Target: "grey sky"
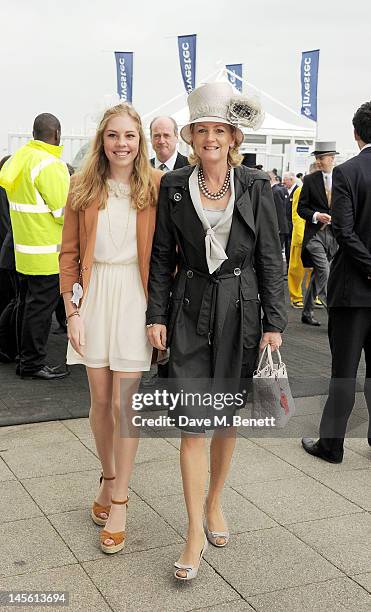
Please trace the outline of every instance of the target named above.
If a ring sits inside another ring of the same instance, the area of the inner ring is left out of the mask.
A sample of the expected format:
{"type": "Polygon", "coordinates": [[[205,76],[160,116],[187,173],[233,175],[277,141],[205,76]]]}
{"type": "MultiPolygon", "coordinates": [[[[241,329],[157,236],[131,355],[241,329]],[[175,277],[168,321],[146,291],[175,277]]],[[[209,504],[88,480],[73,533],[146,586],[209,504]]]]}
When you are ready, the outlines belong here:
{"type": "MultiPolygon", "coordinates": [[[[34,117],[41,112],[52,112],[60,118],[65,134],[81,130],[91,113],[95,113],[104,103],[105,96],[117,90],[113,50],[134,50],[134,105],[142,115],[184,90],[180,74],[176,35],[197,33],[197,82],[217,68],[216,62],[244,64],[244,75],[255,85],[294,109],[300,110],[300,91],[299,70],[302,50],[320,48],[319,91],[319,139],[337,140],[340,149],[354,149],[351,121],[354,112],[361,103],[371,98],[371,54],[369,40],[371,5],[363,0],[348,1],[314,0],[303,4],[293,0],[214,0],[178,2],[174,0],[138,0],[134,2],[113,0],[0,0],[1,98],[0,153],[5,155],[7,148],[7,133],[12,130],[31,129],[34,117]]],[[[261,98],[266,110],[287,121],[296,122],[296,118],[261,98]]],[[[184,104],[185,98],[164,110],[176,111],[184,104]]]]}

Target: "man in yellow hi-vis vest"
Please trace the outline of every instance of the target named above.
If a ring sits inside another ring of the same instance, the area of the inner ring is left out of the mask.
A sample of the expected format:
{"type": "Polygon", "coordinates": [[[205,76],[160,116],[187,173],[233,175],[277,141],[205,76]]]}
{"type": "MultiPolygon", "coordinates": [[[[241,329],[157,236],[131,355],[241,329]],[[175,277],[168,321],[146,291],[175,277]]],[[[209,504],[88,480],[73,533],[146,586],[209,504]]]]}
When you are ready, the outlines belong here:
{"type": "Polygon", "coordinates": [[[16,267],[19,283],[17,322],[17,346],[19,362],[19,372],[21,376],[49,380],[66,377],[67,372],[58,372],[46,365],[46,346],[51,324],[52,315],[59,298],[59,266],[58,261],[64,217],[64,210],[69,188],[69,173],[66,165],[60,158],[63,147],[59,146],[61,130],[59,119],[48,113],[44,113],[36,117],[33,128],[33,139],[17,151],[5,164],[0,173],[0,185],[5,188],[8,196],[14,244],[16,267]]]}

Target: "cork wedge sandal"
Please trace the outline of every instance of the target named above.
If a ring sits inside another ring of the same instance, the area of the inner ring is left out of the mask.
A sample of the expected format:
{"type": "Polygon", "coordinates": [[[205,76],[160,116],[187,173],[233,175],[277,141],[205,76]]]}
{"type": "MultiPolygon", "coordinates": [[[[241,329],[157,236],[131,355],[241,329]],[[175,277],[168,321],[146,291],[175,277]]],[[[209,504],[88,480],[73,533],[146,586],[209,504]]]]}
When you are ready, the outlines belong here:
{"type": "MultiPolygon", "coordinates": [[[[117,553],[123,549],[125,544],[126,533],[125,531],[115,532],[110,532],[104,529],[100,532],[100,542],[101,550],[106,553],[109,554],[117,553]],[[106,539],[110,539],[114,541],[114,544],[104,544],[106,539]]],[[[123,501],[119,501],[111,499],[111,504],[124,505],[128,504],[129,499],[128,497],[123,501]]]]}
{"type": "MultiPolygon", "coordinates": [[[[110,511],[111,505],[104,506],[95,501],[94,500],[91,512],[91,517],[94,523],[99,526],[105,526],[110,511]],[[106,519],[99,515],[106,514],[106,519]]],[[[105,477],[102,472],[99,481],[100,485],[104,479],[108,481],[116,479],[113,477],[105,477]]]]}

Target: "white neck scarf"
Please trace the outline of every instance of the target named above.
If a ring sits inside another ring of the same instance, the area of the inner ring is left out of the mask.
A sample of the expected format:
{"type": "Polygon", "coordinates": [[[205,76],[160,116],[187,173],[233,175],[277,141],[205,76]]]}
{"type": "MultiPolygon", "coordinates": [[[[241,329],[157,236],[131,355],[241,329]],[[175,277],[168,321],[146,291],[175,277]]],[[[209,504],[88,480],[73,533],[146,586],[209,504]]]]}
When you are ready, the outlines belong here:
{"type": "Polygon", "coordinates": [[[202,205],[198,182],[198,172],[199,168],[197,165],[189,178],[189,187],[191,199],[197,214],[203,226],[205,233],[205,247],[207,263],[210,275],[217,270],[228,257],[225,252],[231,228],[235,197],[234,184],[234,168],[230,169],[230,178],[231,196],[225,210],[217,224],[212,228],[206,216],[202,205]]]}

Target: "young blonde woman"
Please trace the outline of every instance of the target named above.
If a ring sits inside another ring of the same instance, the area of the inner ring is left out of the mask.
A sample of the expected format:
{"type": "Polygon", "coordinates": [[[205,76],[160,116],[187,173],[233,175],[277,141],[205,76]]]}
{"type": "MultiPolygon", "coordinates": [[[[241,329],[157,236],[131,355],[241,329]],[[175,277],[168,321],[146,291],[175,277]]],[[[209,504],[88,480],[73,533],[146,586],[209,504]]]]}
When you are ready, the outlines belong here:
{"type": "Polygon", "coordinates": [[[91,401],[89,418],[102,468],[100,486],[91,511],[93,522],[104,527],[100,535],[101,549],[108,554],[118,552],[124,545],[129,481],[138,445],[138,437],[128,430],[123,434],[123,416],[128,409],[131,393],[137,389],[142,372],[150,369],[152,349],[146,335],[145,313],[147,305],[147,286],[150,256],[155,223],[157,198],[161,172],[150,167],[145,139],[139,115],[129,104],[120,104],[106,111],[99,125],[90,153],[82,170],[73,179],[67,204],[60,257],[60,282],[68,323],[68,337],[67,364],[85,364],[89,382],[91,401]]]}

